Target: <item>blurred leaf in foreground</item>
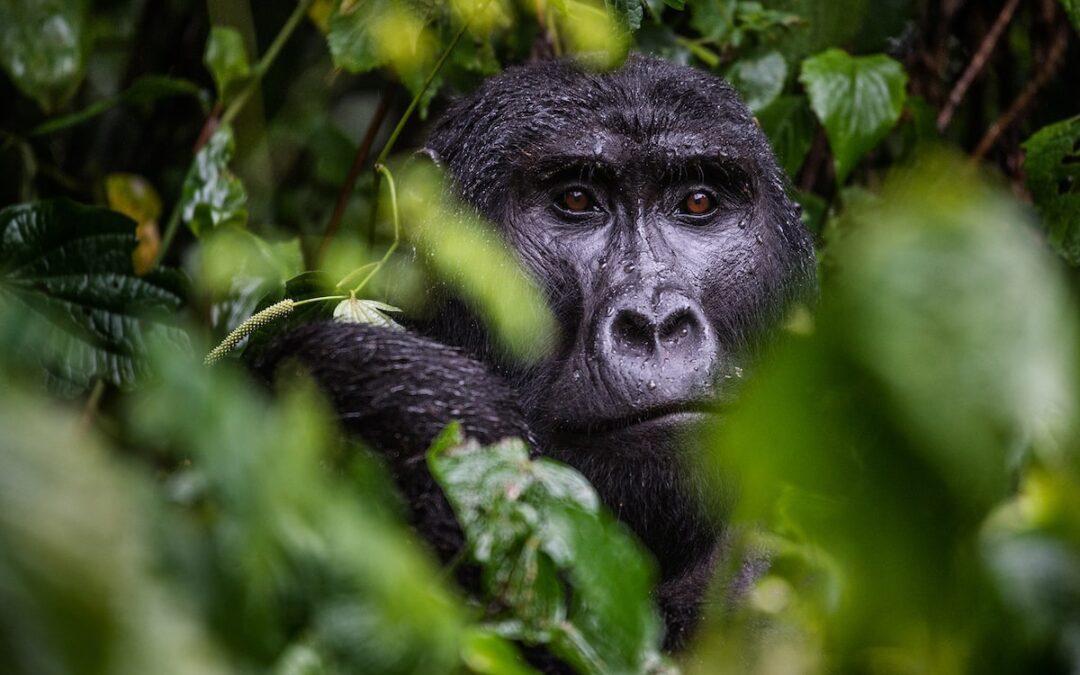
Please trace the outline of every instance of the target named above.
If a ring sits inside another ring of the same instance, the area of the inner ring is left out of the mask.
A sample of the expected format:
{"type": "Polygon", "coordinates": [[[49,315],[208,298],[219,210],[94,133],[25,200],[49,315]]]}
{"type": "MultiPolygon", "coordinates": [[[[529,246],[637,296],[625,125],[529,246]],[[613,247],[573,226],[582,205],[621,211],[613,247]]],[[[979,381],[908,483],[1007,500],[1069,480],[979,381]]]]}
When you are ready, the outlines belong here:
{"type": "Polygon", "coordinates": [[[544,644],[583,673],[652,673],[672,671],[659,652],[661,637],[660,622],[649,596],[655,574],[645,554],[622,527],[600,508],[598,497],[587,481],[573,469],[547,459],[530,459],[525,443],[514,438],[486,448],[464,440],[455,425],[437,439],[427,457],[430,468],[452,504],[466,534],[471,555],[483,568],[483,579],[490,606],[504,608],[490,618],[499,634],[531,644],[544,644]]]}
{"type": "Polygon", "coordinates": [[[337,431],[307,382],[298,380],[274,404],[224,363],[209,369],[165,351],[155,360],[158,382],[129,406],[128,417],[140,441],[191,458],[191,469],[175,476],[173,491],[186,511],[186,539],[171,538],[178,572],[221,641],[255,670],[263,671],[283,659],[296,660],[303,651],[325,662],[331,672],[420,673],[451,672],[462,657],[467,615],[461,603],[443,583],[435,565],[402,524],[392,503],[387,503],[387,476],[369,459],[341,447],[337,431]]]}
{"type": "Polygon", "coordinates": [[[713,458],[738,481],[740,518],[763,523],[804,553],[784,559],[811,563],[832,590],[811,595],[786,561],[760,583],[787,588],[789,599],[773,607],[772,622],[802,625],[802,634],[772,633],[758,655],[789,653],[820,638],[830,672],[857,669],[857,664],[903,663],[933,672],[973,672],[1028,667],[1041,656],[1025,653],[1022,642],[998,639],[1016,620],[1003,606],[979,553],[978,530],[992,508],[1006,498],[1032,444],[1064,442],[1071,437],[1076,413],[1076,315],[1061,273],[1032,232],[1024,211],[1004,193],[990,187],[956,159],[932,156],[890,177],[879,199],[852,202],[847,235],[834,246],[837,274],[826,284],[815,335],[791,340],[755,377],[738,409],[717,434],[713,458]]]}
{"type": "Polygon", "coordinates": [[[1027,185],[1043,217],[1049,240],[1053,247],[1073,266],[1080,266],[1080,115],[1042,128],[1024,143],[1027,185]]]}
{"type": "Polygon", "coordinates": [[[0,661],[6,674],[134,675],[147,672],[196,675],[229,672],[201,624],[195,621],[185,597],[164,583],[156,572],[157,560],[151,549],[152,516],[161,514],[151,499],[149,480],[123,469],[78,427],[76,417],[41,400],[19,397],[9,387],[0,392],[0,551],[0,661]]]}
{"type": "Polygon", "coordinates": [[[417,160],[401,172],[401,216],[406,237],[412,240],[440,280],[470,305],[488,325],[499,345],[508,353],[520,359],[538,358],[551,346],[554,332],[554,321],[544,297],[533,281],[529,279],[490,224],[469,207],[457,201],[443,186],[441,173],[429,162],[417,160]]]}
{"type": "Polygon", "coordinates": [[[806,89],[812,108],[824,126],[832,150],[838,184],[842,184],[857,161],[886,136],[899,119],[905,102],[907,77],[901,64],[888,56],[880,55],[853,57],[842,50],[833,48],[804,60],[799,80],[806,89]]]}
{"type": "Polygon", "coordinates": [[[87,46],[87,0],[5,0],[0,6],[0,63],[21,91],[36,100],[47,114],[55,112],[73,96],[84,75],[87,46]]]}
{"type": "Polygon", "coordinates": [[[186,345],[186,334],[174,327],[172,314],[183,304],[176,276],[165,269],[140,277],[133,268],[132,253],[136,246],[134,221],[110,209],[81,206],[64,199],[12,206],[0,211],[0,313],[8,318],[0,335],[7,357],[28,362],[43,370],[46,382],[65,393],[74,395],[86,389],[96,377],[118,386],[132,386],[141,367],[150,334],[186,345]]]}

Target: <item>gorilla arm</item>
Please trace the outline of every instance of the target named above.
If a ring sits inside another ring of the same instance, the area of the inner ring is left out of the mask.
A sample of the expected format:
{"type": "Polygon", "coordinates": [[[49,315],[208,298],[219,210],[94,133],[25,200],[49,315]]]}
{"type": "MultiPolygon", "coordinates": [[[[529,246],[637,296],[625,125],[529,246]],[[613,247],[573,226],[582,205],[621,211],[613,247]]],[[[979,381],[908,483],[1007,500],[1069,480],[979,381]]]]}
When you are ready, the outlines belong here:
{"type": "Polygon", "coordinates": [[[533,443],[515,397],[505,383],[481,363],[455,349],[415,334],[367,325],[326,322],[303,325],[276,338],[253,360],[252,371],[270,383],[282,366],[292,363],[313,377],[334,408],[347,433],[359,437],[385,457],[411,511],[413,525],[433,544],[444,561],[462,546],[462,535],[447,501],[427,470],[424,454],[434,438],[452,421],[460,421],[465,435],[487,445],[507,437],[519,437],[533,443]]]}

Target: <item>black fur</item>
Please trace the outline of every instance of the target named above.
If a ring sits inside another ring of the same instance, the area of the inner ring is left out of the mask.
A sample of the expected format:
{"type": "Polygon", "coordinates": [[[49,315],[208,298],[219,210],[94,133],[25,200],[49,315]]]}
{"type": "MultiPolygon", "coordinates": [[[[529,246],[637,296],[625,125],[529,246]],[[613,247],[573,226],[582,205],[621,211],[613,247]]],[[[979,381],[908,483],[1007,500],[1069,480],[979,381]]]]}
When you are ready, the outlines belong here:
{"type": "Polygon", "coordinates": [[[425,151],[447,169],[460,195],[490,220],[548,296],[561,330],[553,354],[527,369],[500,355],[473,316],[452,298],[419,335],[353,325],[317,324],[280,337],[259,359],[255,368],[269,376],[280,361],[293,357],[305,364],[327,391],[348,429],[385,453],[414,510],[414,522],[446,558],[462,543],[446,503],[426,472],[421,455],[434,435],[453,419],[461,419],[467,433],[486,443],[511,434],[527,438],[539,452],[576,466],[593,483],[609,508],[635,531],[658,559],[662,577],[657,597],[667,623],[669,648],[683,644],[696,622],[712,570],[723,553],[725,503],[704,487],[697,471],[684,470],[693,429],[728,392],[759,343],[778,322],[789,303],[813,292],[814,252],[766,140],[729,85],[705,73],[650,58],[632,57],[622,69],[604,74],[583,72],[570,62],[551,62],[508,70],[450,108],[432,131],[425,151]],[[566,186],[588,190],[597,209],[571,214],[556,206],[566,186]],[[707,189],[718,208],[705,218],[679,210],[689,191],[707,189]]]}

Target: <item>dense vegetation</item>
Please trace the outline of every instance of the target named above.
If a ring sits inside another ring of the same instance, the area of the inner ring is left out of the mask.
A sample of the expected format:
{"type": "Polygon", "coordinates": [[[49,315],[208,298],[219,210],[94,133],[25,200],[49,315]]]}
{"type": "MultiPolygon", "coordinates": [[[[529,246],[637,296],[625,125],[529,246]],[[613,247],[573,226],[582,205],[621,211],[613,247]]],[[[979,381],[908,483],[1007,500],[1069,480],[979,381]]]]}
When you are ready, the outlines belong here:
{"type": "Polygon", "coordinates": [[[208,0],[10,0],[0,5],[0,506],[0,665],[16,673],[266,672],[530,672],[516,644],[543,644],[583,672],[1080,672],[1080,452],[1077,290],[1080,261],[1080,5],[1075,1],[575,0],[208,0]],[[342,438],[311,383],[298,379],[272,401],[244,375],[239,356],[289,323],[321,317],[393,325],[397,307],[422,317],[430,284],[452,284],[520,359],[542,351],[551,328],[543,303],[483,222],[462,217],[428,166],[406,161],[429,115],[503,66],[565,54],[596,68],[616,67],[632,48],[709,69],[731,79],[772,141],[819,243],[821,301],[793,312],[781,337],[707,442],[709,456],[739,487],[735,560],[768,555],[772,567],[737,604],[718,596],[696,647],[675,659],[661,655],[650,562],[575,471],[529,455],[518,441],[481,450],[449,428],[429,453],[429,465],[456,509],[484,578],[484,597],[467,597],[402,523],[401,505],[378,461],[342,438]]]}

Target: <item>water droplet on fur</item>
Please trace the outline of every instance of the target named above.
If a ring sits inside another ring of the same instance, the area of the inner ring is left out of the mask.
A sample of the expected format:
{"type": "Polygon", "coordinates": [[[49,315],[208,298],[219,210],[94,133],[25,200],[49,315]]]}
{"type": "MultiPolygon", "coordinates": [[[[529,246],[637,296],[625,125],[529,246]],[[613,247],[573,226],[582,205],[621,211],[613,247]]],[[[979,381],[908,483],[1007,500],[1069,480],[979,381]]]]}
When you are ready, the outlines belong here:
{"type": "Polygon", "coordinates": [[[636,267],[633,263],[629,263],[624,267],[624,271],[628,273],[632,273],[636,268],[636,267]]]}
{"type": "Polygon", "coordinates": [[[737,366],[733,368],[733,372],[735,376],[735,377],[742,378],[743,376],[743,369],[737,366]]]}
{"type": "Polygon", "coordinates": [[[576,381],[580,380],[581,376],[580,370],[576,369],[575,369],[572,374],[572,378],[576,381]]]}
{"type": "Polygon", "coordinates": [[[649,380],[648,385],[647,385],[649,390],[654,390],[657,386],[656,382],[653,380],[649,380]]]}

